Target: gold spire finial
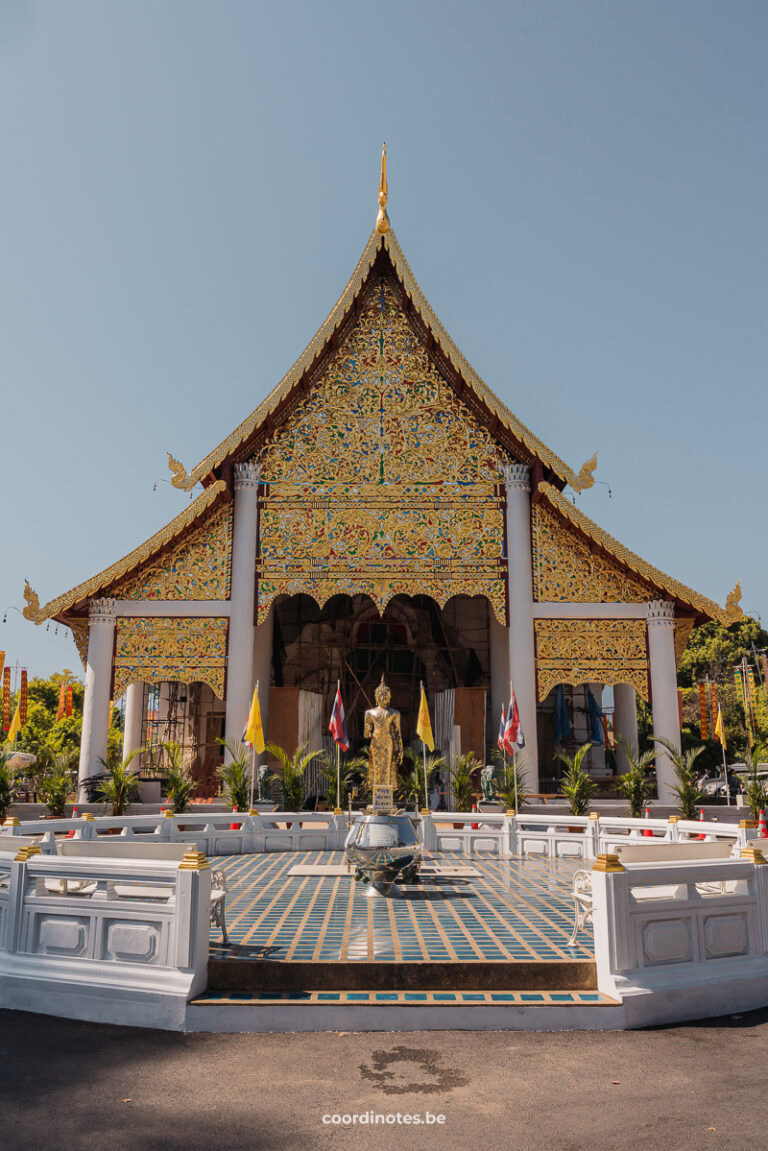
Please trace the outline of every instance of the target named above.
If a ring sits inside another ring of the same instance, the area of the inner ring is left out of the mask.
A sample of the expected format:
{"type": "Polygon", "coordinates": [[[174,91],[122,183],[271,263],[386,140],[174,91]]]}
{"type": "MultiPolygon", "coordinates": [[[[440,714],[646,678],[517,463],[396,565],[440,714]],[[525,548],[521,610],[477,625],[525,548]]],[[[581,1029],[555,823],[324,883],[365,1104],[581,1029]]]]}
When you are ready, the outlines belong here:
{"type": "Polygon", "coordinates": [[[386,171],[386,144],[384,141],[382,151],[381,170],[378,196],[379,210],[376,221],[375,230],[383,235],[389,230],[390,224],[386,209],[388,194],[386,171]]]}

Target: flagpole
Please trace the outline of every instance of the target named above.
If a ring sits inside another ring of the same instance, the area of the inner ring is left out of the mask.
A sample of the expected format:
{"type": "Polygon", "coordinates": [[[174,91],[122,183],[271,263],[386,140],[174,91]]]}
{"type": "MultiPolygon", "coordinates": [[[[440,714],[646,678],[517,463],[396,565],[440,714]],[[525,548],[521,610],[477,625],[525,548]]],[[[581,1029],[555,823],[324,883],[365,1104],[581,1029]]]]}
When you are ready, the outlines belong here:
{"type": "MultiPolygon", "coordinates": [[[[426,744],[422,738],[423,760],[424,783],[425,787],[425,811],[429,811],[429,798],[427,773],[426,756],[426,744]]],[[[420,701],[421,699],[421,694],[424,693],[423,681],[420,681],[420,701]]]]}
{"type": "MultiPolygon", "coordinates": [[[[337,782],[336,805],[336,811],[340,810],[340,746],[338,742],[336,743],[337,753],[337,782]]],[[[337,693],[340,693],[340,679],[337,679],[337,693]]]]}
{"type": "MultiPolygon", "coordinates": [[[[251,775],[250,798],[250,802],[249,807],[252,809],[254,805],[254,800],[256,755],[255,740],[252,745],[251,764],[251,775]]],[[[255,690],[258,699],[259,680],[257,680],[255,690]]]]}

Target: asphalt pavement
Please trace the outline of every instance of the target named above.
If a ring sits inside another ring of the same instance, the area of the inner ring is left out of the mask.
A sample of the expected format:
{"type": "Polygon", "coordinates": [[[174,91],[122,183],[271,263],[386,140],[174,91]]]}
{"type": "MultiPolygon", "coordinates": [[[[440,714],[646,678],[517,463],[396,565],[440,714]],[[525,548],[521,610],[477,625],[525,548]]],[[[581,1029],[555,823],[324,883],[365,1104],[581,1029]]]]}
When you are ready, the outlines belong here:
{"type": "Polygon", "coordinates": [[[629,1151],[760,1148],[767,1145],[768,1010],[699,1024],[638,1032],[544,1033],[484,1032],[240,1035],[189,1035],[82,1023],[0,1010],[0,1148],[4,1151],[122,1151],[172,1149],[213,1151],[310,1148],[441,1149],[548,1151],[629,1151]]]}

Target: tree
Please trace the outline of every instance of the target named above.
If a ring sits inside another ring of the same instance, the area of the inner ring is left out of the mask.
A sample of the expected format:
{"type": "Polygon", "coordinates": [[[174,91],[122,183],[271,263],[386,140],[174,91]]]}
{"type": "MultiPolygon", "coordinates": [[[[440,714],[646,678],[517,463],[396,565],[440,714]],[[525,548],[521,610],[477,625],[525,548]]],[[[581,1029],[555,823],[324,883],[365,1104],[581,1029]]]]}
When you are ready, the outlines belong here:
{"type": "Polygon", "coordinates": [[[732,670],[745,656],[752,662],[753,658],[752,645],[759,649],[768,647],[768,634],[754,617],[745,616],[727,628],[718,622],[710,622],[694,629],[680,661],[678,680],[681,687],[689,687],[707,678],[720,684],[731,681],[732,670]]]}
{"type": "Polygon", "coordinates": [[[12,750],[0,748],[0,823],[4,821],[14,798],[16,781],[16,774],[9,764],[9,760],[12,754],[12,750]]]}
{"type": "Polygon", "coordinates": [[[65,814],[66,805],[76,786],[76,778],[75,763],[72,755],[60,754],[55,756],[39,776],[37,783],[37,796],[48,808],[51,815],[62,818],[65,814]]]}

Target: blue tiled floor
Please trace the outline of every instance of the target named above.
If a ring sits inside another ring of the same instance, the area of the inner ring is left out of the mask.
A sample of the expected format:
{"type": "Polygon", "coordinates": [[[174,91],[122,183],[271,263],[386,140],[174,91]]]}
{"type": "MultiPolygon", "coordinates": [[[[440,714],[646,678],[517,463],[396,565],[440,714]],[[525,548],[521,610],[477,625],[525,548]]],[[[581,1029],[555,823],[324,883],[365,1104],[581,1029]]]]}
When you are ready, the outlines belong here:
{"type": "Polygon", "coordinates": [[[343,852],[278,853],[217,858],[211,863],[227,872],[227,917],[231,946],[223,947],[219,931],[211,931],[211,952],[218,958],[266,958],[285,961],[438,961],[594,959],[591,927],[580,934],[574,947],[566,946],[574,922],[570,893],[574,864],[541,860],[470,859],[440,855],[435,863],[475,866],[480,878],[431,878],[405,888],[405,898],[397,900],[368,900],[363,887],[348,876],[291,876],[288,871],[298,863],[344,863],[343,852]]]}

